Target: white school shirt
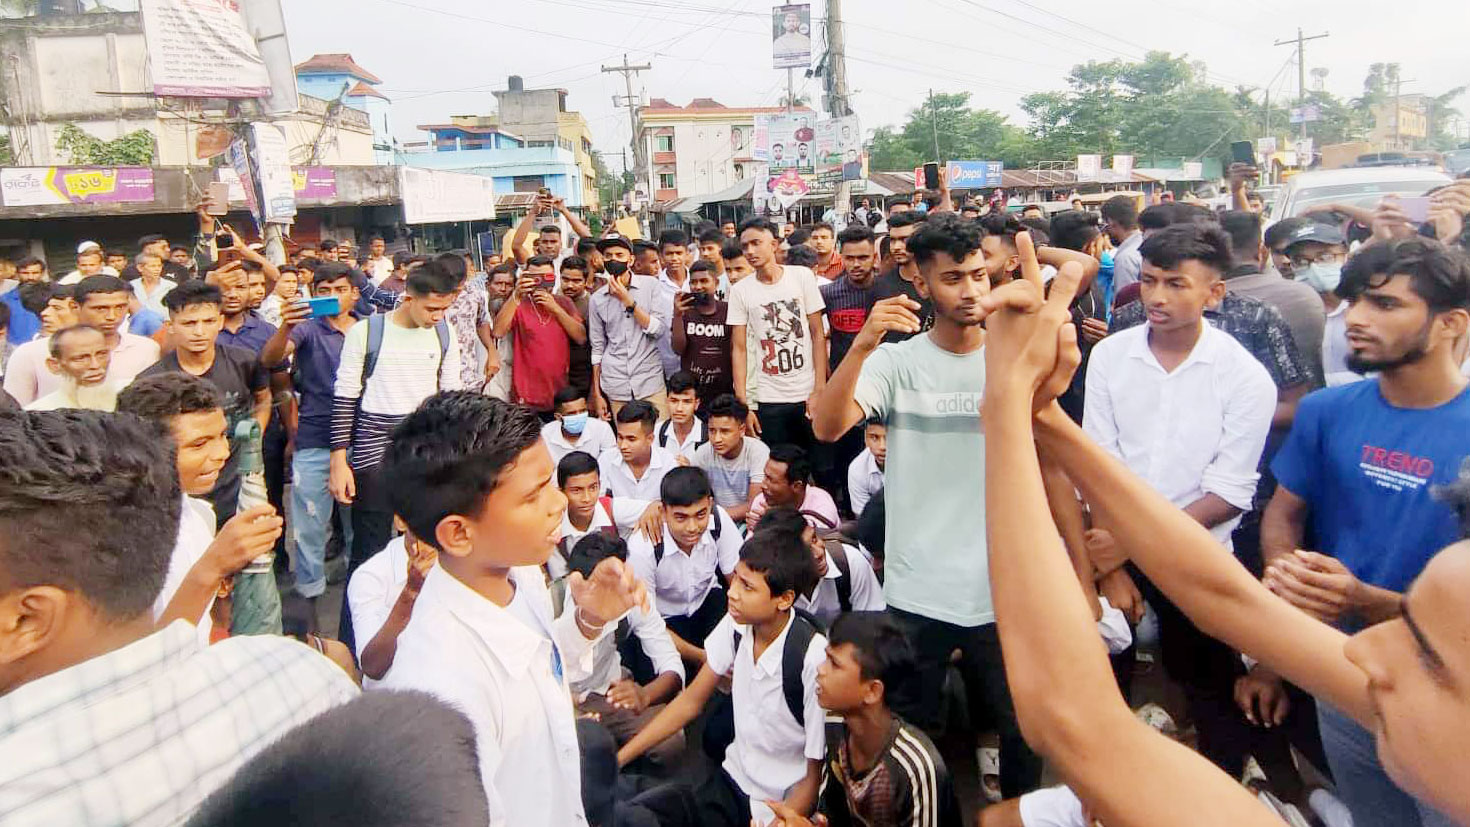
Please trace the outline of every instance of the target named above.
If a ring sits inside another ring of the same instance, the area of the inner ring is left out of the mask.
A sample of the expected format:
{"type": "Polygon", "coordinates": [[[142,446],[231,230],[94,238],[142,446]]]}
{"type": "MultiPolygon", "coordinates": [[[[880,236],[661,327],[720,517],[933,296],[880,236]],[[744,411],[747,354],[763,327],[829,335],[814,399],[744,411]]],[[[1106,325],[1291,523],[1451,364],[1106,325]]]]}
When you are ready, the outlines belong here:
{"type": "Polygon", "coordinates": [[[764,824],[772,817],[763,801],[784,799],[788,790],[805,776],[807,760],[825,759],[825,714],[816,697],[816,671],[826,656],[827,638],[816,633],[806,651],[802,670],[804,727],[799,725],[787,705],[783,690],[782,659],[791,621],[766,648],[758,661],[753,658],[754,634],[749,626],[737,626],[727,614],[704,641],[708,667],[718,674],[732,677],[731,690],[735,735],[721,766],[750,799],[753,818],[764,824]],[[735,630],[742,632],[738,651],[732,647],[735,630]]]}
{"type": "MultiPolygon", "coordinates": [[[[400,535],[389,542],[386,547],[361,564],[352,575],[347,586],[347,597],[351,611],[355,641],[356,653],[360,658],[362,652],[384,626],[396,601],[407,583],[408,556],[404,537],[400,535]]],[[[380,682],[364,675],[362,685],[367,689],[380,682]]]]}
{"type": "Polygon", "coordinates": [[[575,442],[568,440],[562,430],[560,421],[554,420],[545,424],[542,430],[542,434],[552,458],[553,464],[558,464],[568,454],[575,451],[583,451],[597,460],[605,451],[616,451],[616,437],[612,427],[606,422],[600,419],[589,417],[583,432],[575,442]]]}
{"type": "Polygon", "coordinates": [[[743,539],[736,524],[721,507],[715,506],[711,515],[711,525],[688,553],[680,549],[666,527],[663,534],[664,551],[661,561],[655,562],[654,543],[640,533],[628,539],[628,562],[653,596],[660,614],[665,617],[693,616],[717,584],[716,570],[729,577],[738,562],[743,539]],[[720,520],[721,532],[718,541],[713,536],[714,520],[720,520]]]}
{"type": "MultiPolygon", "coordinates": [[[[581,801],[579,751],[568,684],[590,674],[595,643],[582,637],[571,612],[553,621],[549,594],[539,567],[516,567],[510,575],[517,592],[510,606],[502,608],[472,590],[438,565],[428,575],[408,625],[399,639],[394,666],[379,684],[380,689],[409,689],[427,692],[457,707],[474,724],[481,777],[486,791],[490,827],[559,827],[588,824],[581,801]]],[[[616,626],[609,624],[603,634],[610,634],[616,626]]]]}
{"type": "MultiPolygon", "coordinates": [[[[593,516],[586,530],[579,530],[571,523],[568,515],[564,512],[559,536],[568,555],[582,538],[610,526],[616,530],[619,536],[625,539],[635,530],[648,506],[650,501],[612,497],[611,502],[611,516],[600,502],[594,506],[593,516]]],[[[548,575],[553,579],[561,578],[568,573],[567,559],[563,557],[559,549],[554,551],[545,564],[548,575]]]]}
{"type": "Polygon", "coordinates": [[[648,500],[660,500],[662,479],[668,471],[678,466],[673,453],[653,445],[649,464],[641,479],[636,478],[617,449],[606,451],[599,457],[602,484],[605,491],[609,492],[616,498],[630,498],[648,500]]]}
{"type": "Polygon", "coordinates": [[[698,448],[708,440],[705,423],[696,416],[688,436],[681,442],[676,432],[676,427],[670,419],[664,419],[655,427],[655,446],[669,450],[676,458],[683,457],[692,465],[698,448]]]}
{"type": "MultiPolygon", "coordinates": [[[[641,649],[651,662],[655,676],[668,672],[677,674],[682,685],[686,679],[682,659],[674,645],[663,619],[658,612],[635,607],[625,616],[630,625],[630,633],[637,638],[641,649]]],[[[613,683],[623,677],[622,662],[614,635],[605,635],[595,645],[590,678],[572,684],[573,697],[581,704],[591,694],[605,695],[613,683]]],[[[569,593],[564,611],[575,611],[575,602],[569,593]]]]}
{"type": "MultiPolygon", "coordinates": [[[[216,517],[213,507],[208,501],[183,495],[178,532],[163,586],[154,602],[153,615],[155,622],[161,619],[169,604],[182,585],[191,569],[204,555],[216,536],[216,517]]],[[[209,645],[213,627],[211,613],[215,598],[211,597],[201,618],[194,624],[200,644],[209,645]]]]}
{"type": "MultiPolygon", "coordinates": [[[[843,543],[849,567],[851,611],[883,611],[886,607],[881,586],[867,557],[855,546],[843,543]]],[[[843,610],[836,585],[843,573],[829,555],[827,562],[827,569],[810,597],[802,596],[798,597],[795,605],[811,614],[828,627],[843,610]]]]}
{"type": "Polygon", "coordinates": [[[884,471],[878,465],[875,457],[869,449],[866,448],[853,460],[848,469],[848,488],[852,511],[856,515],[861,515],[868,502],[884,488],[884,471]]]}
{"type": "MultiPolygon", "coordinates": [[[[1141,325],[1109,336],[1094,348],[1089,364],[1083,428],[1090,437],[1177,506],[1184,507],[1210,492],[1245,512],[1252,508],[1258,476],[1257,469],[1277,402],[1277,388],[1262,364],[1231,336],[1202,321],[1202,334],[1186,360],[1167,374],[1148,347],[1148,325],[1141,325]]],[[[1238,517],[1209,530],[1228,549],[1238,517]]]]}

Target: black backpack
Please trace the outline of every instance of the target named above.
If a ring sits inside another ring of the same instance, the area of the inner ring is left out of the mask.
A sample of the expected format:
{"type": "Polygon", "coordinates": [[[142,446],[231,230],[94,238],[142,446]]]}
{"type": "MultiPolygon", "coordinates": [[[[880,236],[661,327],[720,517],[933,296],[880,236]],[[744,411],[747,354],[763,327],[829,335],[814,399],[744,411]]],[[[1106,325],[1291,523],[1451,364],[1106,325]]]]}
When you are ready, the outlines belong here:
{"type": "MultiPolygon", "coordinates": [[[[825,631],[818,619],[806,611],[793,607],[790,627],[787,631],[782,653],[781,677],[783,695],[788,709],[800,727],[805,727],[804,707],[805,695],[803,676],[806,653],[815,635],[825,631]]],[[[737,628],[733,633],[734,649],[737,653],[743,635],[737,628]]]]}
{"type": "MultiPolygon", "coordinates": [[[[717,507],[712,513],[710,533],[713,539],[718,542],[721,537],[722,531],[722,523],[720,519],[721,512],[717,507]]],[[[654,546],[653,551],[655,559],[655,569],[661,562],[665,552],[665,546],[662,536],[654,546]]]]}
{"type": "MultiPolygon", "coordinates": [[[[666,420],[659,427],[657,433],[657,443],[660,448],[668,448],[668,440],[672,432],[672,420],[666,420]]],[[[707,428],[704,433],[706,438],[697,440],[694,446],[696,450],[708,442],[707,428]]]]}
{"type": "Polygon", "coordinates": [[[829,559],[835,563],[840,573],[836,586],[841,611],[845,613],[852,610],[851,594],[852,590],[851,577],[851,566],[843,542],[843,537],[837,527],[833,525],[822,515],[810,510],[803,510],[799,512],[811,522],[815,521],[826,528],[815,526],[818,536],[823,540],[829,559]]]}

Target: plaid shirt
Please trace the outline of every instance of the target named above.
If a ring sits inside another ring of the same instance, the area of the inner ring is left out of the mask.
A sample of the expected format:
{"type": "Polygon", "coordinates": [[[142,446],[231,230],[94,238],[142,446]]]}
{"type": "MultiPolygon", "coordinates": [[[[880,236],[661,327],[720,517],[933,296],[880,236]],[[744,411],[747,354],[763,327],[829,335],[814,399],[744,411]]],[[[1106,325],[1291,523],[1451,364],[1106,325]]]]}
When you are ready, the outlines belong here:
{"type": "Polygon", "coordinates": [[[277,637],[241,637],[202,648],[192,625],[180,621],[126,646],[23,685],[0,699],[0,825],[165,825],[181,822],[245,761],[286,732],[323,711],[353,698],[358,690],[340,668],[304,645],[277,637]]]}
{"type": "MultiPolygon", "coordinates": [[[[1216,327],[1234,338],[1262,363],[1279,389],[1290,388],[1313,381],[1314,374],[1302,357],[1289,327],[1280,313],[1268,304],[1249,296],[1227,293],[1217,308],[1204,310],[1204,318],[1216,327]]],[[[1141,301],[1135,301],[1114,311],[1109,332],[1114,333],[1145,323],[1147,316],[1141,301]]]]}

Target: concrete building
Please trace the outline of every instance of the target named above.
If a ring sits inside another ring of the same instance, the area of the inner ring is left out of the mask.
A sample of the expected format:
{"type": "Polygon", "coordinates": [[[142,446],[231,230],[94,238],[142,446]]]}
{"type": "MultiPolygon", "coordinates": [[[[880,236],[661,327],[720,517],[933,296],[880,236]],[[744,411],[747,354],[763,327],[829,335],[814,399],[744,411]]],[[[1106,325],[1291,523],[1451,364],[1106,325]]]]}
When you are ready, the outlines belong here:
{"type": "Polygon", "coordinates": [[[1424,96],[1416,94],[1405,94],[1396,99],[1391,98],[1386,102],[1372,107],[1374,126],[1366,138],[1370,143],[1390,151],[1405,151],[1415,149],[1428,136],[1429,120],[1424,96]]]}
{"type": "MultiPolygon", "coordinates": [[[[711,98],[696,98],[687,106],[677,106],[662,98],[654,98],[638,110],[638,134],[649,162],[646,185],[655,202],[666,202],[680,198],[701,197],[722,191],[747,177],[752,158],[755,116],[761,114],[781,114],[785,107],[727,107],[711,98]]],[[[798,112],[811,112],[805,107],[798,107],[798,112]]]]}
{"type": "Polygon", "coordinates": [[[557,146],[572,153],[581,179],[580,187],[585,207],[594,211],[599,209],[596,174],[594,165],[592,135],[585,119],[580,112],[567,110],[567,89],[525,89],[521,76],[509,76],[507,89],[494,92],[497,102],[497,113],[484,119],[484,126],[496,126],[523,139],[527,148],[557,146]]]}
{"type": "MultiPolygon", "coordinates": [[[[509,142],[496,148],[459,148],[449,139],[437,139],[423,144],[424,149],[397,153],[398,163],[409,166],[481,175],[493,178],[495,194],[502,197],[512,193],[533,194],[543,187],[564,200],[569,207],[590,209],[585,182],[572,151],[558,145],[532,147],[509,142]]],[[[502,133],[497,133],[500,139],[508,138],[502,133]]],[[[591,195],[595,200],[595,187],[591,195]]]]}
{"type": "MultiPolygon", "coordinates": [[[[57,148],[58,139],[68,125],[104,142],[142,131],[153,137],[153,166],[210,166],[211,160],[198,157],[197,146],[202,134],[221,128],[204,122],[224,122],[224,101],[167,98],[156,99],[146,91],[152,89],[140,16],[138,12],[94,12],[82,15],[53,15],[0,19],[0,65],[5,66],[4,103],[0,121],[9,131],[15,166],[49,167],[74,163],[70,154],[57,148]]],[[[326,165],[375,164],[374,133],[367,111],[351,107],[334,107],[309,92],[301,98],[301,113],[281,122],[287,133],[293,163],[308,163],[314,147],[318,148],[314,163],[326,165]]]]}
{"type": "Polygon", "coordinates": [[[380,79],[357,64],[349,53],[316,54],[295,67],[298,92],[333,103],[339,101],[346,107],[366,114],[372,131],[374,156],[371,163],[388,164],[393,163],[393,149],[389,116],[390,99],[374,88],[382,83],[380,79]]]}

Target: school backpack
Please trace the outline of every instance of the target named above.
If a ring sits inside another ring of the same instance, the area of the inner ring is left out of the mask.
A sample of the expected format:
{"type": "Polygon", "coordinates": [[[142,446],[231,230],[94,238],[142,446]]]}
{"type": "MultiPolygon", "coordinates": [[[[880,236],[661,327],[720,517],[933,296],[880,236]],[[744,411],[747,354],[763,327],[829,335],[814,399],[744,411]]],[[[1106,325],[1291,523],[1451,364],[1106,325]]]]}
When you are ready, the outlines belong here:
{"type": "MultiPolygon", "coordinates": [[[[658,446],[662,448],[667,448],[669,438],[672,433],[672,420],[666,420],[663,424],[659,426],[657,434],[658,446]]],[[[706,429],[705,434],[705,439],[696,440],[694,447],[697,450],[708,442],[706,429]]]]}
{"type": "MultiPolygon", "coordinates": [[[[387,321],[386,314],[374,314],[367,318],[367,340],[361,384],[363,393],[365,393],[368,381],[375,371],[382,346],[387,321]]],[[[434,328],[438,338],[440,349],[440,355],[438,385],[441,390],[443,386],[443,369],[450,344],[449,328],[446,322],[440,321],[434,328]]]]}
{"type": "Polygon", "coordinates": [[[823,541],[829,560],[836,565],[840,573],[836,586],[841,612],[852,612],[852,599],[851,566],[839,527],[829,525],[829,521],[821,515],[812,511],[804,510],[799,512],[810,521],[821,523],[825,528],[815,526],[819,538],[823,541]]]}
{"type": "MultiPolygon", "coordinates": [[[[781,669],[782,691],[787,707],[799,726],[805,727],[804,707],[805,699],[803,676],[806,653],[816,634],[825,631],[819,620],[808,612],[792,607],[792,616],[781,655],[781,669]]],[[[733,633],[734,651],[737,652],[743,635],[737,627],[733,633]]]]}

